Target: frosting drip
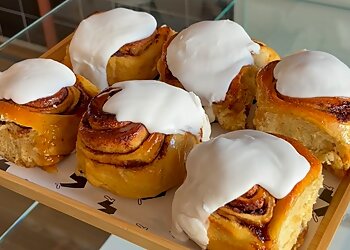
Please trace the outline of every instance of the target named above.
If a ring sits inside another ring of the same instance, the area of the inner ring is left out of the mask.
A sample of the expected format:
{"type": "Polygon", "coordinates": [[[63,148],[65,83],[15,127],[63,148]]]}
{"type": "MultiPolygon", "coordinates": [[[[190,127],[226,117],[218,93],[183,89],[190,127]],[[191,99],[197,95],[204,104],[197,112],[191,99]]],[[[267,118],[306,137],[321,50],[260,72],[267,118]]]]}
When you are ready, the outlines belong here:
{"type": "Polygon", "coordinates": [[[149,37],[156,29],[157,23],[154,17],[148,13],[135,11],[123,8],[117,8],[106,12],[95,14],[82,21],[75,32],[69,47],[69,52],[74,72],[82,75],[88,79],[102,90],[108,86],[106,71],[109,58],[123,46],[126,44],[140,40],[149,37]]]}
{"type": "Polygon", "coordinates": [[[186,164],[187,176],[182,186],[176,191],[172,205],[173,235],[180,240],[185,240],[189,237],[202,247],[206,248],[208,241],[207,233],[208,223],[208,217],[219,208],[245,194],[255,185],[259,185],[279,200],[289,194],[296,184],[304,178],[310,169],[310,164],[303,156],[298,153],[290,143],[275,136],[263,132],[252,130],[241,130],[224,134],[209,141],[195,146],[189,155],[186,164]]]}
{"type": "Polygon", "coordinates": [[[151,80],[137,80],[121,82],[112,86],[114,88],[121,88],[122,90],[115,94],[107,100],[103,107],[103,111],[108,113],[115,114],[117,121],[130,121],[136,123],[142,123],[150,133],[177,134],[181,134],[188,132],[200,136],[202,130],[202,140],[209,140],[210,132],[210,124],[199,99],[195,94],[173,86],[164,83],[159,81],[151,80]]]}
{"type": "Polygon", "coordinates": [[[76,78],[73,72],[66,66],[54,60],[38,58],[36,59],[30,59],[24,60],[13,65],[5,71],[0,73],[0,99],[4,99],[11,100],[18,104],[25,104],[36,100],[54,95],[63,88],[74,85],[76,81],[76,78]]]}
{"type": "Polygon", "coordinates": [[[222,20],[218,21],[205,21],[194,24],[180,32],[172,41],[167,48],[167,55],[166,60],[171,73],[180,81],[186,90],[192,91],[200,97],[204,106],[210,106],[212,103],[224,100],[231,82],[244,65],[249,65],[254,63],[252,53],[259,53],[260,46],[252,41],[243,28],[238,24],[229,20],[222,20]]]}
{"type": "Polygon", "coordinates": [[[350,97],[350,68],[334,56],[325,52],[319,51],[303,51],[284,58],[277,64],[274,70],[274,76],[277,80],[276,84],[276,88],[279,93],[286,96],[301,98],[324,97],[350,97]]]}

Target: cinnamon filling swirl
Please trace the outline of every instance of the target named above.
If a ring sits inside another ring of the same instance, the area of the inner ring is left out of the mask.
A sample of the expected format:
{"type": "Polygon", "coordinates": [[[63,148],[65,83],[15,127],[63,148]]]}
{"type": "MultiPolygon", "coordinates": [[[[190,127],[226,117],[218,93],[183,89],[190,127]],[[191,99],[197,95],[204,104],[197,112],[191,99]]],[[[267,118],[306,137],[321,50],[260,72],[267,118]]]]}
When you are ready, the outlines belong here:
{"type": "MultiPolygon", "coordinates": [[[[278,98],[287,102],[292,103],[299,106],[303,106],[307,108],[318,110],[332,115],[336,117],[339,122],[346,122],[350,121],[350,103],[349,98],[337,97],[321,97],[305,98],[301,98],[291,97],[280,94],[276,88],[276,84],[277,80],[273,77],[273,82],[274,90],[278,98]]],[[[276,64],[280,61],[276,61],[275,64],[276,64]]]]}
{"type": "Polygon", "coordinates": [[[102,107],[109,97],[119,92],[122,89],[107,90],[93,99],[89,106],[87,111],[82,120],[79,133],[81,134],[82,147],[87,157],[96,162],[109,164],[124,168],[137,168],[151,163],[157,159],[164,157],[168,148],[172,146],[171,143],[172,135],[166,135],[159,133],[149,133],[143,124],[124,121],[120,122],[115,119],[115,115],[109,114],[102,111],[102,107]]]}
{"type": "Polygon", "coordinates": [[[276,203],[276,199],[271,195],[264,189],[257,185],[256,185],[246,193],[240,197],[228,203],[224,206],[218,209],[216,213],[225,219],[235,221],[243,227],[247,227],[251,232],[263,242],[270,240],[268,233],[267,227],[273,215],[273,209],[276,203]]]}
{"type": "MultiPolygon", "coordinates": [[[[303,98],[298,98],[288,97],[281,94],[275,89],[278,97],[279,98],[288,102],[293,103],[297,105],[318,110],[335,116],[339,122],[346,122],[350,121],[350,102],[348,98],[332,97],[325,97],[303,98]]],[[[277,83],[275,79],[274,84],[277,83]]]]}
{"type": "Polygon", "coordinates": [[[121,57],[126,56],[138,56],[148,49],[152,44],[157,42],[159,38],[160,34],[156,30],[152,35],[148,37],[138,41],[133,42],[126,44],[113,54],[113,56],[121,57]]]}
{"type": "MultiPolygon", "coordinates": [[[[85,81],[78,76],[77,81],[74,86],[68,87],[63,88],[53,95],[35,100],[22,105],[16,103],[11,100],[7,100],[3,99],[0,102],[5,103],[16,109],[22,109],[28,112],[33,113],[52,115],[74,115],[81,116],[85,110],[93,94],[89,92],[88,85],[85,81]]],[[[25,128],[30,130],[32,128],[29,126],[25,126],[22,124],[12,121],[10,122],[16,124],[20,128],[25,128]]],[[[0,125],[1,124],[7,124],[7,121],[1,121],[0,125]]]]}
{"type": "Polygon", "coordinates": [[[13,105],[17,106],[17,105],[25,107],[28,111],[35,112],[50,114],[60,114],[65,115],[75,113],[80,106],[86,106],[89,99],[89,96],[78,86],[73,86],[71,87],[67,87],[63,88],[55,94],[51,96],[43,98],[21,105],[15,103],[11,100],[1,100],[1,101],[10,103],[13,105]]]}
{"type": "Polygon", "coordinates": [[[67,87],[62,89],[54,95],[47,97],[43,98],[30,102],[24,105],[31,111],[52,114],[69,114],[74,111],[81,98],[81,92],[75,87],[67,87]]]}

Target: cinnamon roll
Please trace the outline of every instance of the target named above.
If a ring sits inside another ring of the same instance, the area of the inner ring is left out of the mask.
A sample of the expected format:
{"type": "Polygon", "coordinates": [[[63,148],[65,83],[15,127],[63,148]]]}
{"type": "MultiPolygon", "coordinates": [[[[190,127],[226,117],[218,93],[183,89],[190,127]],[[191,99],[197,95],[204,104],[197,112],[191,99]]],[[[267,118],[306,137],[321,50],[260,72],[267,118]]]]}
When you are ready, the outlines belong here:
{"type": "Polygon", "coordinates": [[[204,249],[220,250],[225,249],[295,249],[301,245],[307,229],[307,223],[312,217],[312,209],[323,181],[321,163],[307,149],[295,140],[284,137],[279,137],[255,130],[241,130],[228,133],[196,146],[190,153],[186,164],[187,176],[182,186],[176,191],[172,206],[172,214],[173,224],[172,233],[176,239],[183,240],[191,239],[204,249]]]}
{"type": "Polygon", "coordinates": [[[257,107],[254,122],[257,129],[269,132],[281,134],[294,138],[300,141],[317,156],[320,161],[339,176],[343,176],[350,167],[350,147],[349,143],[350,127],[349,113],[350,93],[350,68],[335,57],[327,53],[318,51],[304,51],[284,58],[280,61],[272,62],[260,71],[257,77],[257,107]]]}
{"type": "Polygon", "coordinates": [[[194,24],[177,34],[175,34],[163,45],[162,54],[157,66],[160,76],[160,80],[172,85],[192,91],[200,97],[209,117],[212,121],[217,120],[224,129],[230,130],[234,130],[246,128],[248,124],[248,116],[254,100],[256,88],[255,79],[258,69],[267,63],[280,58],[274,50],[259,42],[253,42],[243,28],[238,24],[229,20],[222,20],[220,21],[205,21],[194,24]]]}
{"type": "Polygon", "coordinates": [[[89,102],[92,96],[98,93],[96,89],[88,80],[80,76],[75,77],[74,73],[64,65],[50,59],[28,59],[15,64],[5,71],[0,74],[0,136],[3,140],[0,144],[0,155],[8,160],[25,167],[33,167],[37,166],[44,167],[54,166],[57,163],[65,156],[71,153],[75,147],[79,121],[89,102]]]}
{"type": "Polygon", "coordinates": [[[121,8],[117,8],[106,12],[94,14],[81,22],[74,34],[71,42],[67,49],[66,56],[64,60],[65,64],[72,68],[75,73],[83,75],[93,83],[101,90],[117,82],[140,79],[141,80],[153,79],[158,75],[156,64],[161,54],[161,49],[163,44],[173,32],[170,27],[164,26],[157,28],[157,23],[153,16],[144,12],[137,12],[132,10],[121,8]]]}
{"type": "Polygon", "coordinates": [[[156,81],[128,81],[113,85],[94,98],[90,104],[80,123],[77,144],[77,157],[78,161],[77,174],[84,175],[92,185],[101,187],[121,196],[133,198],[141,198],[154,196],[173,187],[181,184],[185,176],[185,162],[187,155],[194,145],[209,138],[210,130],[210,125],[198,97],[181,89],[156,81]]]}

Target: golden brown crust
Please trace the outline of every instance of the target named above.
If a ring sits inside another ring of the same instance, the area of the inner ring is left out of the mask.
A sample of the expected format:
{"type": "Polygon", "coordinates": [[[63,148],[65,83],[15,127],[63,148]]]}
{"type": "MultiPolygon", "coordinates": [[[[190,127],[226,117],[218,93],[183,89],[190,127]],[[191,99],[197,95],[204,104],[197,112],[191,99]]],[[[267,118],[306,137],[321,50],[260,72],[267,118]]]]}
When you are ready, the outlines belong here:
{"type": "Polygon", "coordinates": [[[297,241],[295,245],[293,246],[292,250],[296,250],[300,248],[303,244],[308,231],[308,225],[307,227],[303,229],[301,233],[299,235],[297,239],[297,241]]]}
{"type": "Polygon", "coordinates": [[[255,98],[256,86],[255,81],[255,77],[258,70],[255,66],[248,65],[243,67],[237,76],[233,79],[229,88],[223,101],[215,103],[213,103],[212,108],[217,120],[222,127],[227,130],[237,130],[247,128],[248,120],[248,116],[252,105],[255,98]]]}
{"type": "Polygon", "coordinates": [[[253,54],[254,61],[255,65],[259,68],[261,68],[265,66],[269,63],[280,59],[280,57],[276,51],[262,42],[257,40],[253,40],[258,44],[259,44],[260,48],[259,54],[253,54]]]}
{"type": "MultiPolygon", "coordinates": [[[[156,67],[157,62],[160,56],[162,46],[167,39],[175,32],[167,26],[163,26],[156,29],[156,31],[150,36],[144,39],[126,44],[113,54],[110,58],[107,65],[107,80],[110,86],[111,85],[118,82],[129,80],[147,80],[154,79],[158,74],[156,67]]],[[[69,56],[69,46],[67,46],[66,53],[64,60],[64,64],[71,68],[72,66],[69,56]]]]}
{"type": "MultiPolygon", "coordinates": [[[[248,116],[255,97],[256,87],[255,78],[259,68],[251,64],[243,67],[237,76],[232,81],[226,95],[225,99],[212,105],[214,115],[221,126],[227,130],[234,130],[243,129],[248,127],[248,116]]],[[[166,59],[166,54],[168,46],[177,34],[175,34],[164,43],[161,56],[157,64],[157,68],[160,76],[160,80],[176,87],[184,88],[180,81],[173,75],[168,67],[166,59]]],[[[278,54],[272,49],[262,43],[258,43],[261,47],[261,54],[254,56],[255,60],[259,61],[259,65],[263,65],[271,60],[279,59],[278,54]]]]}
{"type": "Polygon", "coordinates": [[[270,222],[273,215],[273,211],[276,201],[276,199],[265,190],[256,184],[253,188],[244,195],[230,202],[216,211],[216,214],[228,220],[237,222],[241,227],[245,227],[249,230],[252,235],[262,242],[266,242],[270,240],[270,237],[267,230],[268,223],[270,222]]]}
{"type": "Polygon", "coordinates": [[[126,44],[113,54],[113,56],[120,56],[118,57],[127,56],[137,56],[141,54],[158,39],[162,32],[168,33],[171,30],[167,27],[163,27],[158,29],[150,36],[146,38],[133,42],[126,44]]]}
{"type": "Polygon", "coordinates": [[[159,73],[159,80],[167,83],[173,86],[175,86],[184,89],[183,85],[181,83],[171,72],[167,64],[166,56],[167,54],[167,49],[172,40],[176,37],[177,33],[175,33],[164,43],[162,47],[161,56],[157,63],[157,69],[159,73]]]}
{"type": "Polygon", "coordinates": [[[349,110],[350,98],[328,97],[302,98],[295,98],[281,95],[275,88],[276,81],[273,75],[273,71],[278,61],[270,63],[257,74],[257,103],[258,107],[255,114],[254,123],[258,129],[268,132],[283,134],[299,140],[305,145],[318,157],[321,162],[331,166],[333,170],[339,175],[344,175],[347,170],[350,166],[350,133],[349,110]]]}
{"type": "Polygon", "coordinates": [[[307,223],[311,218],[313,204],[316,200],[319,188],[322,186],[322,168],[320,163],[306,148],[296,141],[292,139],[281,136],[279,136],[292,144],[300,154],[302,154],[309,162],[311,166],[310,170],[305,178],[297,184],[287,196],[279,200],[274,198],[265,190],[257,185],[244,195],[220,208],[209,217],[210,222],[208,231],[209,243],[208,249],[216,250],[217,249],[291,249],[299,244],[303,234],[307,227],[307,223]]]}
{"type": "Polygon", "coordinates": [[[189,152],[198,141],[197,137],[189,133],[170,135],[158,133],[149,133],[145,126],[139,123],[125,122],[120,122],[115,119],[115,115],[109,114],[102,111],[102,107],[109,97],[122,90],[118,88],[106,90],[92,100],[87,111],[83,117],[79,127],[77,147],[77,154],[78,162],[77,173],[84,175],[92,185],[102,187],[119,195],[132,198],[141,198],[154,196],[182,183],[185,176],[185,160],[189,152]]]}
{"type": "Polygon", "coordinates": [[[68,154],[74,150],[78,126],[80,119],[88,104],[93,94],[97,94],[97,89],[85,79],[77,75],[77,81],[74,86],[64,88],[52,96],[36,100],[23,105],[19,105],[10,100],[0,100],[0,107],[1,123],[0,128],[3,141],[0,147],[0,155],[20,165],[27,167],[31,167],[38,166],[42,167],[54,165],[60,161],[64,155],[68,154]],[[23,133],[25,127],[26,133],[23,133]]]}

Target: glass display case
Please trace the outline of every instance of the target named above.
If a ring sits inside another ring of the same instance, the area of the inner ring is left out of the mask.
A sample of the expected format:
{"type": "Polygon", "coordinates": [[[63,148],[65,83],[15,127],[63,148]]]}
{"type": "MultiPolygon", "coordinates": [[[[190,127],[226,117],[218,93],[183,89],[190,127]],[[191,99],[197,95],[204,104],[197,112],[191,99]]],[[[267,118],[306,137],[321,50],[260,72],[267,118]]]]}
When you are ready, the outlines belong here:
{"type": "MultiPolygon", "coordinates": [[[[57,4],[22,30],[10,37],[1,36],[0,45],[0,71],[5,70],[14,63],[24,59],[38,57],[73,32],[81,20],[94,13],[118,7],[124,7],[149,12],[156,18],[159,24],[166,24],[179,31],[193,23],[203,20],[231,19],[241,24],[252,38],[265,42],[272,47],[282,56],[304,49],[322,50],[334,54],[350,66],[350,30],[347,26],[350,22],[350,4],[341,0],[329,2],[320,0],[299,1],[293,0],[182,0],[175,1],[169,0],[65,0],[57,4]]],[[[141,249],[135,245],[115,236],[110,237],[110,233],[59,212],[37,202],[2,187],[0,182],[0,245],[0,249],[120,249],[141,249]]],[[[350,236],[350,212],[345,215],[329,249],[347,249],[346,238],[350,236]]],[[[5,168],[4,163],[0,161],[0,169],[5,168]]]]}

